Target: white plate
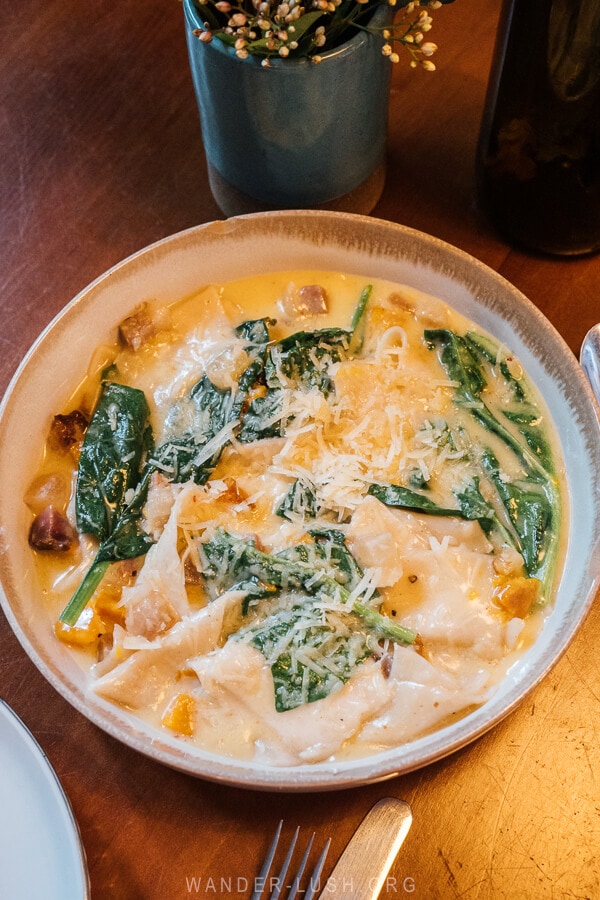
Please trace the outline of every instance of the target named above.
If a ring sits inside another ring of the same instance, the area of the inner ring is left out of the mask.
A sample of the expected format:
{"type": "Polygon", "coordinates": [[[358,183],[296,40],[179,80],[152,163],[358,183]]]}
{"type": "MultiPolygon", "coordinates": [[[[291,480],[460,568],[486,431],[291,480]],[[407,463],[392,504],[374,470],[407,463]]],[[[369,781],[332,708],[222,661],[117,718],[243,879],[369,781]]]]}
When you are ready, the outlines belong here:
{"type": "Polygon", "coordinates": [[[565,651],[589,609],[600,581],[600,429],[591,390],[570,349],[540,311],[500,275],[460,250],[421,232],[373,218],[332,212],[288,211],[245,216],[201,225],[165,239],[137,253],[98,278],[67,305],[35,343],[16,374],[0,408],[0,603],[23,647],[50,683],[90,720],[121,741],[156,760],[197,776],[246,787],[273,790],[325,790],[369,783],[424,766],[473,741],[509,713],[539,683],[565,651]],[[64,407],[84,374],[97,344],[114,340],[118,323],[144,298],[167,304],[198,291],[203,286],[279,269],[335,270],[407,284],[443,299],[513,350],[543,395],[558,432],[565,464],[570,516],[564,570],[547,627],[490,701],[450,726],[394,749],[360,759],[276,768],[255,762],[229,759],[210,754],[150,726],[129,711],[108,703],[90,690],[86,674],[56,637],[44,609],[27,540],[30,516],[22,498],[38,465],[53,412],[64,407]]]}
{"type": "Polygon", "coordinates": [[[84,900],[89,897],[89,886],[84,853],[77,826],[69,802],[51,765],[40,747],[23,723],[4,701],[0,701],[0,897],[10,900],[84,900]]]}

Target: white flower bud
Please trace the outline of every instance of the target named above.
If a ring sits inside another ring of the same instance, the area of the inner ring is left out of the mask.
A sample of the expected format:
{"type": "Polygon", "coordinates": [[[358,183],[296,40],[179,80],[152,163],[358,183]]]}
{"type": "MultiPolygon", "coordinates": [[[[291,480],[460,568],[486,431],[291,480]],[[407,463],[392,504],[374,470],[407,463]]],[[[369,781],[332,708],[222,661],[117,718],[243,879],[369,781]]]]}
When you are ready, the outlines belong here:
{"type": "Polygon", "coordinates": [[[421,45],[420,49],[422,54],[427,57],[432,56],[436,52],[438,48],[436,44],[432,42],[426,42],[421,45]]]}

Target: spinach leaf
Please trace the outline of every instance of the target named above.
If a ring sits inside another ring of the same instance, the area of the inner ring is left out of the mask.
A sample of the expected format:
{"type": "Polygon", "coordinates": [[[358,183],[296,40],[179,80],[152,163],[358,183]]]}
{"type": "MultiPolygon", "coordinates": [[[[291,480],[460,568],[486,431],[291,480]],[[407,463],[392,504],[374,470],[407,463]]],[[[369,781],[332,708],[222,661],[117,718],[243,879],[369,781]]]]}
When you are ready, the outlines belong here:
{"type": "Polygon", "coordinates": [[[280,340],[270,348],[265,365],[265,378],[268,388],[285,388],[291,383],[298,387],[302,387],[308,390],[315,387],[326,396],[332,391],[333,383],[328,371],[330,366],[346,357],[350,344],[350,332],[339,328],[329,328],[312,332],[300,331],[280,340]]]}
{"type": "Polygon", "coordinates": [[[231,590],[244,592],[245,596],[241,602],[241,612],[243,617],[247,616],[252,605],[256,605],[257,602],[264,599],[271,599],[277,594],[278,590],[274,585],[263,582],[253,576],[232,585],[231,590]]]}
{"type": "MultiPolygon", "coordinates": [[[[347,603],[351,594],[347,586],[347,571],[336,569],[335,565],[326,567],[319,563],[327,558],[322,545],[301,544],[276,554],[268,554],[258,549],[252,544],[219,528],[209,540],[199,546],[200,555],[205,559],[204,572],[205,577],[218,580],[221,590],[227,589],[237,582],[251,578],[281,590],[301,591],[310,596],[328,598],[335,603],[347,603]]],[[[371,629],[398,643],[411,644],[416,640],[417,634],[411,629],[396,624],[377,610],[368,608],[363,604],[356,602],[346,611],[366,621],[365,610],[369,609],[368,623],[371,629]]]]}
{"type": "Polygon", "coordinates": [[[447,329],[428,329],[423,332],[425,340],[431,349],[438,348],[441,363],[446,370],[450,379],[456,383],[455,391],[457,396],[457,402],[464,401],[471,403],[478,401],[481,393],[487,383],[479,363],[470,346],[461,336],[447,329]]]}
{"type": "Polygon", "coordinates": [[[250,354],[255,347],[260,351],[270,340],[269,326],[270,327],[276,324],[276,320],[268,317],[258,319],[245,321],[235,328],[235,335],[240,338],[248,341],[250,345],[245,348],[250,354]]]}
{"type": "Polygon", "coordinates": [[[471,516],[459,508],[447,508],[439,506],[427,496],[400,485],[393,484],[387,485],[371,484],[368,489],[368,494],[375,497],[387,506],[406,509],[406,510],[448,517],[471,518],[471,516]]]}
{"type": "Polygon", "coordinates": [[[328,328],[310,332],[300,331],[280,340],[270,348],[265,364],[265,378],[267,386],[271,388],[284,388],[291,382],[308,390],[316,386],[326,397],[332,391],[333,383],[328,371],[331,365],[356,355],[362,347],[366,309],[373,287],[369,285],[362,291],[351,321],[350,329],[328,328]]]}
{"type": "Polygon", "coordinates": [[[148,421],[149,411],[143,392],[126,386],[110,383],[104,386],[102,394],[85,436],[79,463],[76,497],[77,526],[81,532],[92,534],[99,539],[99,547],[93,563],[58,619],[65,624],[74,625],[102,578],[110,562],[120,559],[129,559],[145,553],[153,541],[141,528],[141,514],[146,497],[149,474],[140,478],[140,472],[150,441],[148,421]]]}
{"type": "Polygon", "coordinates": [[[546,562],[552,546],[555,541],[555,506],[552,495],[547,493],[545,485],[532,479],[517,484],[507,479],[501,470],[497,459],[491,450],[487,449],[482,456],[482,464],[497,491],[518,538],[518,548],[524,559],[526,571],[530,576],[538,574],[546,562]]]}
{"type": "Polygon", "coordinates": [[[316,496],[312,489],[297,479],[291,486],[276,510],[276,516],[291,518],[288,514],[294,514],[309,518],[314,518],[318,513],[318,504],[316,496]]]}
{"type": "Polygon", "coordinates": [[[509,408],[503,408],[502,413],[504,417],[514,424],[547,473],[554,474],[554,464],[551,448],[544,432],[539,410],[532,401],[523,379],[516,377],[511,370],[506,359],[500,352],[499,346],[486,336],[469,332],[463,337],[474,353],[479,354],[493,366],[498,365],[506,386],[513,398],[513,405],[509,408]]]}
{"type": "Polygon", "coordinates": [[[368,286],[362,291],[352,318],[350,330],[332,328],[313,331],[300,331],[270,344],[269,327],[275,323],[273,319],[261,319],[242,323],[236,330],[236,334],[250,342],[246,349],[252,361],[239,380],[239,389],[245,396],[237,439],[243,443],[280,436],[282,424],[283,391],[291,384],[293,388],[309,390],[315,387],[327,397],[334,386],[329,372],[330,365],[358,352],[362,345],[366,308],[373,287],[368,286]]]}
{"type": "MultiPolygon", "coordinates": [[[[438,348],[440,361],[446,370],[450,379],[456,382],[455,397],[457,405],[463,406],[491,433],[495,434],[508,446],[526,469],[533,474],[546,478],[552,467],[552,462],[544,456],[539,460],[539,447],[535,452],[531,452],[528,439],[522,442],[497,419],[481,398],[481,393],[487,384],[486,378],[476,354],[473,342],[449,330],[425,330],[424,337],[431,349],[438,348]]],[[[529,437],[535,445],[531,432],[529,437]]],[[[530,424],[536,421],[532,418],[530,424]]]]}
{"type": "Polygon", "coordinates": [[[78,466],[75,502],[76,525],[79,532],[95,535],[101,542],[112,533],[125,506],[125,494],[138,483],[145,452],[151,443],[151,434],[148,424],[149,409],[143,392],[120,384],[110,383],[104,385],[98,405],[85,434],[78,466]]]}
{"type": "Polygon", "coordinates": [[[350,329],[351,334],[350,341],[350,354],[354,356],[358,355],[362,348],[364,340],[364,336],[366,325],[366,313],[368,303],[372,294],[372,285],[367,285],[362,291],[352,317],[350,329]]]}
{"type": "Polygon", "coordinates": [[[502,529],[493,508],[484,498],[479,487],[480,480],[477,476],[467,483],[461,489],[454,492],[460,508],[463,518],[478,521],[486,536],[489,536],[494,529],[502,529]]]}
{"type": "Polygon", "coordinates": [[[249,344],[244,348],[250,359],[250,363],[239,379],[238,390],[243,394],[249,394],[256,385],[260,383],[264,384],[264,366],[268,344],[270,340],[269,327],[275,324],[275,320],[268,318],[249,320],[236,327],[235,332],[237,337],[247,340],[249,344]]]}
{"type": "Polygon", "coordinates": [[[147,498],[148,488],[152,470],[148,469],[136,487],[130,500],[123,508],[114,529],[100,545],[96,557],[97,562],[122,560],[134,558],[145,554],[153,543],[152,539],[142,528],[143,511],[147,498]]]}
{"type": "Polygon", "coordinates": [[[236,581],[255,578],[278,589],[295,590],[303,589],[306,583],[311,581],[317,573],[303,560],[287,558],[283,553],[271,555],[257,549],[254,544],[233,535],[223,529],[217,529],[209,541],[201,544],[199,549],[206,562],[203,573],[209,578],[219,579],[222,590],[230,588],[236,581]]]}
{"type": "Polygon", "coordinates": [[[420,468],[414,468],[410,473],[408,479],[408,485],[411,489],[416,491],[421,490],[428,490],[429,486],[428,479],[420,468]]]}
{"type": "Polygon", "coordinates": [[[548,474],[553,475],[555,470],[551,447],[540,426],[540,417],[539,410],[529,405],[525,405],[522,409],[503,409],[503,415],[518,428],[530,449],[548,474]]]}
{"type": "Polygon", "coordinates": [[[270,338],[268,327],[276,323],[271,319],[262,319],[242,323],[236,330],[237,335],[252,342],[244,348],[251,358],[251,362],[239,380],[238,389],[244,396],[244,404],[241,417],[241,422],[237,437],[240,442],[247,443],[280,435],[283,394],[281,390],[267,387],[265,380],[265,366],[270,338]]]}
{"type": "Polygon", "coordinates": [[[522,380],[515,377],[510,370],[507,360],[501,352],[500,346],[487,336],[479,334],[475,332],[467,332],[463,338],[465,342],[475,354],[480,356],[486,359],[491,366],[498,366],[515,399],[519,401],[523,401],[527,398],[522,380]]]}
{"type": "Polygon", "coordinates": [[[322,559],[330,561],[336,569],[336,580],[351,590],[360,582],[364,573],[347,546],[343,533],[335,529],[313,529],[309,532],[315,543],[316,551],[322,559]]]}
{"type": "Polygon", "coordinates": [[[488,341],[476,339],[472,334],[464,338],[446,330],[425,331],[425,338],[432,349],[438,347],[441,362],[451,379],[457,382],[456,401],[460,407],[466,400],[468,412],[491,433],[499,437],[514,455],[523,472],[523,477],[511,478],[502,469],[493,451],[487,447],[480,448],[477,460],[481,473],[495,492],[511,526],[504,528],[504,533],[522,554],[527,575],[542,578],[546,594],[550,586],[558,551],[557,533],[560,511],[560,501],[551,450],[541,427],[541,422],[534,405],[529,401],[525,389],[511,374],[507,366],[505,376],[512,393],[515,405],[502,414],[517,427],[520,438],[499,421],[481,399],[480,394],[486,382],[477,354],[490,361],[498,356],[498,350],[488,341]]]}
{"type": "Polygon", "coordinates": [[[356,667],[373,654],[372,640],[392,640],[402,643],[412,642],[416,636],[408,629],[397,625],[377,610],[356,600],[346,612],[338,606],[330,608],[323,601],[324,596],[343,602],[348,600],[349,590],[357,585],[364,574],[347,547],[342,532],[332,529],[311,531],[314,543],[303,543],[272,556],[276,562],[267,569],[266,554],[261,558],[238,549],[228,558],[242,568],[249,563],[253,566],[253,578],[257,578],[256,562],[262,562],[264,568],[261,574],[281,583],[281,588],[294,587],[303,591],[292,606],[270,607],[271,612],[262,622],[250,624],[233,638],[237,640],[249,639],[251,644],[261,651],[270,666],[273,677],[276,709],[282,711],[324,698],[348,680],[356,667]]]}
{"type": "Polygon", "coordinates": [[[444,517],[452,517],[479,522],[485,534],[489,535],[497,522],[493,508],[484,499],[479,489],[479,479],[475,478],[460,489],[455,489],[454,493],[458,503],[458,508],[440,506],[426,496],[418,493],[400,485],[385,485],[373,484],[369,486],[368,493],[389,507],[402,508],[410,511],[444,517]]]}
{"type": "Polygon", "coordinates": [[[198,484],[205,484],[218,462],[224,448],[231,438],[231,430],[226,426],[239,422],[242,403],[242,397],[233,389],[220,389],[205,375],[191,390],[190,399],[198,415],[198,424],[196,428],[171,437],[160,446],[152,456],[150,465],[161,471],[173,482],[184,482],[192,479],[198,484]]]}
{"type": "Polygon", "coordinates": [[[270,666],[273,678],[276,711],[281,712],[325,698],[349,679],[356,667],[372,654],[366,634],[356,634],[352,637],[350,650],[348,634],[336,630],[336,621],[330,621],[320,613],[311,612],[302,607],[295,607],[290,610],[280,610],[262,623],[249,629],[250,643],[261,651],[270,666]]]}
{"type": "Polygon", "coordinates": [[[476,476],[453,490],[458,504],[457,508],[440,506],[425,496],[400,485],[370,485],[368,493],[388,506],[441,517],[454,517],[469,521],[477,521],[487,537],[497,530],[503,540],[507,540],[507,534],[494,509],[482,495],[479,486],[480,479],[476,476]]]}
{"type": "Polygon", "coordinates": [[[277,437],[281,436],[281,423],[283,399],[283,390],[263,388],[263,393],[259,393],[248,401],[242,416],[240,428],[237,434],[237,439],[242,443],[250,443],[266,438],[277,437]]]}

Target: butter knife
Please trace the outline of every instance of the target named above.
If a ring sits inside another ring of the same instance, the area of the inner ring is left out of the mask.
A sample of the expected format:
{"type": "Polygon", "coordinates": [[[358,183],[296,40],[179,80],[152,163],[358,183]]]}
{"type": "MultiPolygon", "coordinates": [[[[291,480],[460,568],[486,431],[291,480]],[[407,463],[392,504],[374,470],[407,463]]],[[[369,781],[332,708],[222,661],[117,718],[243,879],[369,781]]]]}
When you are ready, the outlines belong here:
{"type": "Polygon", "coordinates": [[[319,896],[319,900],[330,900],[338,895],[346,900],[374,900],[378,897],[400,848],[412,824],[412,812],[410,806],[405,802],[395,798],[385,798],[375,804],[361,822],[339,859],[319,896]]]}
{"type": "Polygon", "coordinates": [[[598,404],[600,404],[600,324],[596,324],[587,333],[582,344],[580,355],[580,363],[589,381],[598,404]]]}

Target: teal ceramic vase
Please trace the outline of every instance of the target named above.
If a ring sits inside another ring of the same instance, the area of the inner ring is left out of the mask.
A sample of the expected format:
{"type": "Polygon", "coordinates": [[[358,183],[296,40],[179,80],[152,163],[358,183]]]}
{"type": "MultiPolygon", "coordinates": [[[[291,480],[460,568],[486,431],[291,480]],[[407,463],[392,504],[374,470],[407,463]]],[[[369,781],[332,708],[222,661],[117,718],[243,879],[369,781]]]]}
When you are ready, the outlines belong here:
{"type": "MultiPolygon", "coordinates": [[[[267,69],[255,58],[240,59],[216,37],[209,43],[200,42],[193,32],[203,24],[192,0],[183,0],[190,65],[198,106],[211,190],[220,208],[227,216],[272,209],[324,208],[368,214],[376,204],[384,187],[388,108],[391,65],[381,52],[381,38],[359,30],[342,46],[323,53],[320,64],[303,59],[275,59],[267,69]]],[[[375,16],[388,14],[384,9],[375,16]]]]}

